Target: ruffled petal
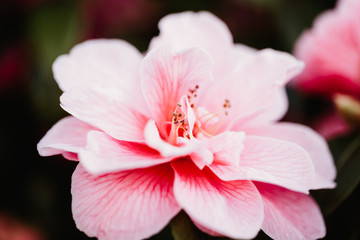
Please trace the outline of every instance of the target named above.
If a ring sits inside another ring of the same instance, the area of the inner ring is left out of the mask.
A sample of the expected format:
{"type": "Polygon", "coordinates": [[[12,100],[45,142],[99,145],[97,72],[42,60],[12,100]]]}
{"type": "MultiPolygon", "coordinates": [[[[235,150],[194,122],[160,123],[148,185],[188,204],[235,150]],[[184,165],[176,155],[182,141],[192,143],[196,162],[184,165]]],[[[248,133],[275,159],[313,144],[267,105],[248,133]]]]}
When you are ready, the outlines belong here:
{"type": "Polygon", "coordinates": [[[87,139],[87,134],[91,131],[97,129],[73,117],[69,116],[64,118],[55,124],[46,134],[40,141],[37,145],[37,150],[41,156],[50,156],[59,154],[63,154],[64,157],[70,160],[77,160],[77,153],[86,145],[87,139]]]}
{"type": "Polygon", "coordinates": [[[295,143],[305,149],[309,154],[312,160],[314,166],[315,174],[315,178],[314,183],[311,188],[313,189],[326,188],[332,188],[336,185],[334,182],[336,175],[336,169],[334,164],[333,159],[326,142],[323,138],[314,131],[308,127],[302,125],[290,123],[279,123],[273,125],[262,127],[255,128],[246,130],[247,134],[252,135],[271,137],[295,143]]]}
{"type": "Polygon", "coordinates": [[[75,46],[68,55],[63,55],[57,58],[53,65],[54,76],[60,87],[63,91],[67,91],[76,88],[86,87],[90,84],[98,84],[104,87],[118,88],[124,94],[136,109],[144,114],[147,112],[146,105],[140,90],[140,84],[139,69],[143,56],[137,49],[128,43],[122,40],[110,39],[98,39],[96,40],[89,40],[75,46]]]}
{"type": "Polygon", "coordinates": [[[243,178],[239,176],[241,171],[239,168],[240,154],[244,146],[243,142],[245,138],[245,132],[233,132],[227,131],[209,139],[208,144],[207,144],[210,151],[212,152],[214,160],[210,164],[206,164],[216,176],[225,181],[242,179],[246,179],[245,174],[242,174],[243,178]]]}
{"type": "Polygon", "coordinates": [[[289,54],[269,49],[265,49],[257,52],[251,56],[246,60],[241,61],[228,75],[221,79],[217,79],[209,91],[199,103],[199,105],[203,106],[210,111],[218,114],[222,120],[222,129],[232,129],[234,126],[264,123],[278,120],[283,116],[287,109],[287,99],[284,90],[285,84],[293,77],[303,69],[303,63],[297,60],[289,54]]]}
{"type": "Polygon", "coordinates": [[[119,141],[110,137],[106,133],[93,131],[88,134],[86,147],[79,152],[79,159],[84,168],[91,174],[98,175],[125,170],[129,170],[139,168],[143,168],[161,164],[169,161],[173,158],[165,158],[160,155],[160,153],[141,143],[123,141],[119,141]]]}
{"type": "Polygon", "coordinates": [[[74,89],[64,92],[60,99],[62,108],[79,119],[80,119],[87,123],[99,128],[118,140],[133,141],[140,141],[144,139],[143,132],[147,119],[147,118],[131,105],[128,99],[121,92],[113,88],[106,88],[98,86],[90,86],[86,88],[74,89]]]}
{"type": "Polygon", "coordinates": [[[91,237],[96,237],[103,240],[116,240],[120,239],[125,240],[142,239],[147,238],[158,232],[167,225],[170,220],[181,210],[174,198],[173,191],[173,172],[169,165],[162,165],[155,167],[121,172],[97,177],[86,172],[83,167],[79,164],[74,173],[72,179],[72,188],[71,190],[73,198],[72,205],[73,216],[77,227],[91,237]]]}
{"type": "Polygon", "coordinates": [[[212,235],[221,235],[233,238],[244,238],[246,239],[255,237],[258,232],[263,220],[263,207],[261,197],[251,181],[234,181],[224,182],[219,179],[208,169],[200,170],[188,159],[174,161],[171,164],[175,171],[174,193],[179,204],[191,218],[197,226],[201,226],[201,229],[212,235]]]}
{"type": "MultiPolygon", "coordinates": [[[[199,95],[203,90],[203,83],[212,79],[210,71],[211,63],[209,56],[203,51],[197,48],[193,48],[181,53],[173,53],[171,49],[167,47],[159,47],[149,52],[147,56],[144,58],[141,71],[142,90],[153,118],[157,124],[161,125],[167,122],[171,121],[173,113],[181,97],[190,94],[190,89],[195,89],[198,85],[199,95]]],[[[166,133],[161,132],[162,135],[166,135],[166,133]]]]}
{"type": "MultiPolygon", "coordinates": [[[[211,139],[204,139],[203,142],[205,147],[199,149],[191,153],[190,156],[193,161],[198,167],[199,169],[203,169],[206,166],[213,170],[214,169],[213,173],[217,174],[217,170],[222,167],[229,168],[239,166],[240,153],[243,147],[242,143],[246,135],[242,132],[225,132],[210,138],[211,139]]],[[[220,169],[219,178],[223,179],[223,175],[220,169]]]]}
{"type": "Polygon", "coordinates": [[[296,191],[307,193],[314,183],[314,167],[308,153],[302,148],[299,145],[278,139],[255,136],[246,136],[244,143],[244,148],[241,153],[240,160],[240,166],[239,179],[243,178],[277,185],[296,191]]]}
{"type": "Polygon", "coordinates": [[[207,145],[209,149],[214,155],[214,163],[231,165],[235,166],[239,166],[240,154],[244,146],[243,142],[245,138],[245,132],[234,132],[226,131],[209,139],[207,145]]]}
{"type": "Polygon", "coordinates": [[[256,186],[263,197],[265,217],[264,215],[264,221],[262,226],[262,230],[273,239],[286,240],[290,239],[295,240],[303,240],[324,238],[326,231],[324,221],[320,210],[315,201],[310,196],[292,191],[272,185],[256,183],[256,186]]]}
{"type": "Polygon", "coordinates": [[[179,157],[189,155],[190,153],[195,152],[202,148],[205,148],[205,144],[199,141],[189,142],[181,146],[175,146],[167,142],[162,139],[154,121],[150,119],[146,125],[146,126],[144,131],[145,141],[148,146],[158,151],[164,157],[174,157],[172,158],[179,157]]]}
{"type": "Polygon", "coordinates": [[[220,73],[225,73],[224,68],[227,69],[227,65],[232,64],[230,56],[233,44],[233,41],[231,33],[225,23],[211,13],[202,11],[197,13],[193,12],[186,12],[168,15],[160,20],[159,25],[160,33],[158,37],[153,38],[150,45],[150,49],[156,48],[160,45],[169,45],[175,49],[173,50],[180,52],[193,47],[200,47],[209,53],[214,61],[214,74],[220,76],[220,73]]]}

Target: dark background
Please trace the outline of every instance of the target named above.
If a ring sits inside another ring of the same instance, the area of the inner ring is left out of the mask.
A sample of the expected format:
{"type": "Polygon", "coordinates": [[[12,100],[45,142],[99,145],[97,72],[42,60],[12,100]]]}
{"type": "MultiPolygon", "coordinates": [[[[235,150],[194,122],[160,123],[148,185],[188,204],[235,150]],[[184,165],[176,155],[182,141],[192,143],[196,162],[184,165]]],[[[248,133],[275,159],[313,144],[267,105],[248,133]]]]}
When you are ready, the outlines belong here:
{"type": "MultiPolygon", "coordinates": [[[[51,66],[56,57],[69,51],[75,44],[91,38],[120,38],[128,41],[142,51],[146,50],[150,39],[158,34],[157,23],[163,16],[174,12],[208,10],[227,23],[236,41],[260,49],[268,47],[284,51],[291,52],[295,41],[303,30],[310,27],[314,18],[321,12],[334,7],[336,1],[330,0],[204,0],[195,1],[173,0],[85,0],[81,1],[39,0],[2,0],[0,4],[0,26],[1,32],[0,47],[0,240],[89,239],[76,228],[71,213],[71,197],[70,193],[71,175],[77,164],[58,156],[43,158],[37,154],[36,144],[51,126],[66,114],[59,106],[59,97],[61,93],[52,76],[51,66]]],[[[343,200],[335,211],[327,211],[322,202],[327,193],[319,192],[316,196],[323,208],[328,227],[327,239],[359,239],[359,189],[355,186],[348,198],[343,200]]],[[[295,90],[289,89],[290,107],[286,120],[310,124],[315,115],[329,107],[326,100],[302,95],[295,90]]],[[[354,133],[339,140],[333,141],[331,144],[336,160],[357,134],[354,133]]],[[[170,228],[166,228],[160,235],[152,237],[166,239],[171,238],[170,228]]],[[[266,239],[263,233],[258,237],[266,239]]],[[[207,238],[199,233],[200,238],[207,238]]]]}

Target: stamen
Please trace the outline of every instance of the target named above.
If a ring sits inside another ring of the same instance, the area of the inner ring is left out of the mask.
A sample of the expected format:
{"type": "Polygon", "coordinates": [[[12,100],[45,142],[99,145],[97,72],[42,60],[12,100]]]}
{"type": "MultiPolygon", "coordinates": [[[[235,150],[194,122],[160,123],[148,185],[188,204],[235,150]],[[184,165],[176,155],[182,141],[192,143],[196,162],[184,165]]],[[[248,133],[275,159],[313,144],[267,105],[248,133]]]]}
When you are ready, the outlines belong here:
{"type": "Polygon", "coordinates": [[[213,113],[212,114],[214,115],[207,119],[206,120],[203,124],[204,126],[212,119],[218,117],[218,115],[213,113]]]}
{"type": "MultiPolygon", "coordinates": [[[[225,104],[224,102],[223,106],[224,109],[228,108],[231,108],[230,100],[226,99],[225,100],[225,104]]],[[[224,111],[226,112],[224,112],[226,116],[228,115],[228,111],[226,110],[224,111]]]]}
{"type": "Polygon", "coordinates": [[[202,115],[199,119],[200,120],[205,117],[211,114],[215,114],[211,112],[209,112],[207,113],[202,115]]]}
{"type": "Polygon", "coordinates": [[[205,136],[210,138],[214,136],[209,133],[205,131],[205,130],[198,126],[197,129],[201,131],[199,132],[202,132],[205,136]]]}

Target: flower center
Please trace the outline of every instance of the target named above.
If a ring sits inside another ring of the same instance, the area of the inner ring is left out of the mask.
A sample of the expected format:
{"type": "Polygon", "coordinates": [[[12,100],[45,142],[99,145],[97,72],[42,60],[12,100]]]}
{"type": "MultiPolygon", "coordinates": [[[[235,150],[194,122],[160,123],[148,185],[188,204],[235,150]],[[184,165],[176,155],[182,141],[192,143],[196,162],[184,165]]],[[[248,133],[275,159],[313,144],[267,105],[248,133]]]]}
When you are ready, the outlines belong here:
{"type": "Polygon", "coordinates": [[[189,139],[190,139],[190,129],[189,122],[187,118],[187,114],[182,104],[178,102],[174,112],[173,113],[173,118],[172,118],[170,134],[169,135],[171,139],[175,139],[175,141],[177,137],[185,137],[189,139]]]}
{"type": "MultiPolygon", "coordinates": [[[[171,116],[171,121],[165,122],[166,128],[166,134],[165,138],[170,144],[175,145],[181,145],[187,142],[194,140],[194,138],[199,139],[211,138],[218,133],[219,126],[220,120],[220,116],[216,113],[207,110],[206,108],[197,106],[194,103],[195,98],[197,98],[197,91],[199,87],[197,84],[193,89],[189,89],[189,93],[181,97],[179,103],[177,103],[173,112],[171,116]]],[[[225,101],[222,106],[224,110],[224,116],[228,116],[228,111],[231,106],[229,99],[225,99],[225,101]]]]}
{"type": "Polygon", "coordinates": [[[179,104],[178,102],[172,116],[171,127],[168,136],[168,142],[174,145],[182,144],[185,142],[190,141],[196,138],[200,139],[209,138],[213,136],[212,132],[212,128],[219,122],[219,116],[216,114],[208,111],[202,107],[195,107],[194,104],[190,103],[187,97],[183,96],[179,104]]]}

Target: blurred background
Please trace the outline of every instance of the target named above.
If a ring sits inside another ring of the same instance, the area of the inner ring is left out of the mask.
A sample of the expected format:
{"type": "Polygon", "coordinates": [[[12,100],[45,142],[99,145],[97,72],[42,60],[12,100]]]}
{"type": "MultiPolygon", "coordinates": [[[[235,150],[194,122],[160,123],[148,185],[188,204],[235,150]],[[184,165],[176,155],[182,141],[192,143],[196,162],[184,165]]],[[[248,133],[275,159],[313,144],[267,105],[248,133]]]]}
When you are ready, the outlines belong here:
{"type": "MultiPolygon", "coordinates": [[[[71,175],[76,166],[75,162],[68,161],[58,156],[44,158],[39,156],[36,149],[36,144],[51,126],[67,114],[59,107],[59,98],[61,92],[53,78],[51,67],[56,57],[69,51],[76,44],[90,38],[116,38],[125,39],[142,51],[146,51],[150,39],[158,34],[157,23],[164,16],[173,12],[208,10],[223,20],[229,27],[234,37],[235,42],[242,43],[258,49],[269,48],[291,52],[296,40],[304,29],[311,27],[313,19],[320,13],[335,6],[335,0],[200,0],[196,1],[178,0],[1,0],[0,4],[0,28],[2,32],[0,40],[0,170],[0,240],[90,239],[76,228],[71,213],[71,175]]],[[[360,194],[357,185],[360,176],[358,162],[360,155],[357,131],[352,131],[329,142],[336,162],[356,171],[352,173],[350,180],[346,178],[338,190],[332,191],[327,190],[316,192],[315,196],[323,211],[327,225],[327,239],[360,239],[360,194]]],[[[301,93],[294,89],[288,88],[290,107],[284,120],[304,123],[313,127],[319,116],[332,107],[327,100],[301,93]]],[[[169,227],[152,239],[172,239],[169,227]]],[[[268,239],[265,235],[260,233],[258,239],[268,239]]],[[[198,237],[202,239],[208,238],[199,232],[198,237]]]]}

